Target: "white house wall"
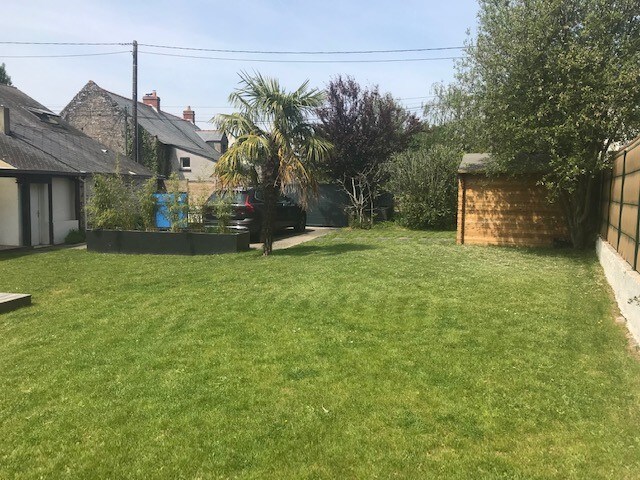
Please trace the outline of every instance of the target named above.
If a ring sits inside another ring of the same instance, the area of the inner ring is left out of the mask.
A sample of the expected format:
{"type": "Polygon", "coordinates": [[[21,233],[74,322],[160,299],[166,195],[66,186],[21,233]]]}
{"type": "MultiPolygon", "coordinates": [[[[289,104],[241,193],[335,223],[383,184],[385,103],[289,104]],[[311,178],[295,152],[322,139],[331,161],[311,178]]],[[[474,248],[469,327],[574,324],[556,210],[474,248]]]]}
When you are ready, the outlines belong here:
{"type": "Polygon", "coordinates": [[[18,186],[16,182],[15,178],[0,178],[0,245],[15,246],[21,245],[21,241],[19,194],[18,186]]]}
{"type": "Polygon", "coordinates": [[[170,156],[171,170],[178,173],[179,178],[194,181],[211,181],[211,177],[214,172],[215,163],[213,160],[176,148],[172,148],[170,156]],[[190,171],[184,171],[180,169],[180,157],[190,157],[191,169],[190,171]]]}
{"type": "Polygon", "coordinates": [[[65,178],[52,178],[52,202],[53,218],[54,244],[64,243],[65,238],[71,229],[79,229],[79,222],[76,218],[75,203],[75,186],[72,180],[65,178]]]}

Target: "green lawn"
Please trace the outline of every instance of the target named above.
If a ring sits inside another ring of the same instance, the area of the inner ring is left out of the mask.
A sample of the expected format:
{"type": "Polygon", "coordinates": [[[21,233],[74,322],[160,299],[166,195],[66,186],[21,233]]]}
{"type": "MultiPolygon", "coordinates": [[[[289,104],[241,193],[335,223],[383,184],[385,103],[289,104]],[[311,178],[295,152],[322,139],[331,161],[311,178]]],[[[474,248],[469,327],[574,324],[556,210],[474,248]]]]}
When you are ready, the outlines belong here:
{"type": "Polygon", "coordinates": [[[0,290],[33,293],[34,306],[0,316],[0,479],[8,478],[557,478],[640,478],[640,361],[628,352],[624,329],[613,322],[614,308],[595,255],[552,250],[548,251],[455,246],[453,233],[410,232],[392,227],[366,232],[342,232],[263,258],[257,253],[202,257],[103,255],[79,250],[0,256],[0,290]]]}

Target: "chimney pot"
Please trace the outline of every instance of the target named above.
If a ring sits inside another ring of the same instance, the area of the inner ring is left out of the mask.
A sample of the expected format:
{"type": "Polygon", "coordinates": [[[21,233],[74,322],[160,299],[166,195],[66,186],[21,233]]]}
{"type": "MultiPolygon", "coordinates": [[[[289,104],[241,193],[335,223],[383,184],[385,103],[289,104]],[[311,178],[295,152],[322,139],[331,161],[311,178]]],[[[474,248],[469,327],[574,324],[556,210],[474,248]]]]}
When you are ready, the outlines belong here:
{"type": "Polygon", "coordinates": [[[152,93],[148,93],[144,95],[142,100],[145,105],[148,105],[155,109],[156,111],[160,111],[160,97],[158,97],[156,91],[154,90],[153,89],[152,93]]]}
{"type": "Polygon", "coordinates": [[[183,119],[192,123],[195,124],[195,111],[192,110],[190,106],[188,106],[183,112],[183,119]]]}
{"type": "Polygon", "coordinates": [[[6,135],[10,135],[10,113],[9,108],[4,106],[0,106],[0,132],[6,135]]]}

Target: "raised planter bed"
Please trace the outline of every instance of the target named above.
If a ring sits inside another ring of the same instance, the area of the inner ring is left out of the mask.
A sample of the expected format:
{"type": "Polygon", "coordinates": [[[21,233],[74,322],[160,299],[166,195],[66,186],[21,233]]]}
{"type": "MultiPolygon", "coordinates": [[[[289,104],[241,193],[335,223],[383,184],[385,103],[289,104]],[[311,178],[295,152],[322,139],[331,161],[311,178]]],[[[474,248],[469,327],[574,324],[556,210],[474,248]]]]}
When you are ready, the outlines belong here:
{"type": "Polygon", "coordinates": [[[99,230],[86,230],[87,250],[104,253],[172,254],[183,255],[199,255],[225,253],[232,253],[249,250],[249,232],[221,234],[215,233],[179,232],[155,232],[133,231],[99,230]]]}

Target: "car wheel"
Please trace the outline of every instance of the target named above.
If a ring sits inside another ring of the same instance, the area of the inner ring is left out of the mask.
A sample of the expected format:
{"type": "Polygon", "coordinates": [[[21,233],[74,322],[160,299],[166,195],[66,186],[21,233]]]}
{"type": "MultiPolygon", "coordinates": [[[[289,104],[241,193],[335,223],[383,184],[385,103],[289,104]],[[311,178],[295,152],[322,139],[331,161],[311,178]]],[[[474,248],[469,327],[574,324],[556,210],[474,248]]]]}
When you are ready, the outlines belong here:
{"type": "Polygon", "coordinates": [[[306,227],[306,215],[302,214],[298,220],[294,228],[294,231],[300,233],[305,231],[306,227]]]}

